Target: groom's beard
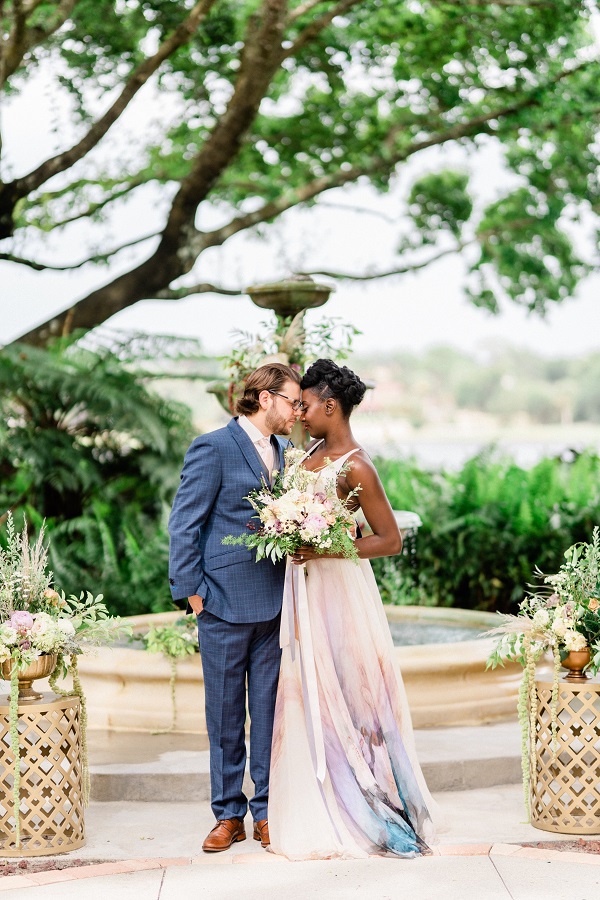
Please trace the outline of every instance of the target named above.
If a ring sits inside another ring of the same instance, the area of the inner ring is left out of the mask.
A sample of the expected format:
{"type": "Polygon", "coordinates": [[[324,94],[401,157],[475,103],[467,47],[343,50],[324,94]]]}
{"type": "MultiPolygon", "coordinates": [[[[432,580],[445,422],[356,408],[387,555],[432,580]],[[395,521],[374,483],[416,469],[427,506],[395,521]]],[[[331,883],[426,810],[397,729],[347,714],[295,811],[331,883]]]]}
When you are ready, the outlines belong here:
{"type": "Polygon", "coordinates": [[[278,412],[273,407],[267,411],[265,418],[265,424],[266,426],[272,434],[289,434],[291,431],[293,426],[288,423],[288,418],[278,412]]]}

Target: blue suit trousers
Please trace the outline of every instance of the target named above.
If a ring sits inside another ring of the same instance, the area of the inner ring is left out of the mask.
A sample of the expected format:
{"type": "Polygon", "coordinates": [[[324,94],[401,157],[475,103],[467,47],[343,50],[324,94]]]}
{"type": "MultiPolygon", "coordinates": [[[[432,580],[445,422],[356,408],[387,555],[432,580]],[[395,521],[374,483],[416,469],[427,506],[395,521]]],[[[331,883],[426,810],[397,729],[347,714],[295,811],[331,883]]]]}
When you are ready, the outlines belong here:
{"type": "Polygon", "coordinates": [[[199,644],[204,674],[206,720],[210,746],[211,804],[216,819],[244,818],[249,804],[254,822],[268,818],[267,805],[273,722],[281,655],[279,644],[280,614],[267,622],[229,623],[203,610],[197,618],[199,644]],[[245,727],[246,711],[246,688],[248,696],[248,710],[250,718],[250,773],[256,792],[249,803],[242,789],[246,763],[245,727]]]}

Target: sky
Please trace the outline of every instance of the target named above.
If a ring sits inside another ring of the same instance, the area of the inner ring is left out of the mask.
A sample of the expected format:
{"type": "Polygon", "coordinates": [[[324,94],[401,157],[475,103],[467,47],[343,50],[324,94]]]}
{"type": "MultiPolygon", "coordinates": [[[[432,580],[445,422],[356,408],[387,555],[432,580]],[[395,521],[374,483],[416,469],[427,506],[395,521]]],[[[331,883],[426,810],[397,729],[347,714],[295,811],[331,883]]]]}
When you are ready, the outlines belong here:
{"type": "MultiPolygon", "coordinates": [[[[464,297],[463,286],[467,262],[457,257],[449,257],[413,274],[370,282],[339,282],[326,307],[307,313],[308,324],[325,316],[351,323],[363,333],[355,339],[354,350],[359,353],[392,352],[398,350],[418,352],[443,343],[479,355],[495,342],[506,342],[549,356],[576,356],[598,349],[600,275],[592,276],[579,286],[576,297],[552,308],[544,321],[507,302],[497,316],[473,307],[464,297]]],[[[398,260],[395,250],[399,237],[398,217],[409,180],[440,165],[468,168],[478,203],[486,203],[507,189],[510,178],[493,148],[467,155],[461,148],[430,149],[401,174],[388,194],[378,196],[369,186],[356,186],[328,193],[324,209],[291,210],[266,232],[269,236],[237,235],[222,248],[207,250],[193,280],[211,280],[230,288],[277,280],[295,270],[337,269],[355,272],[386,268],[398,260]]],[[[117,255],[109,267],[97,269],[90,265],[71,273],[35,272],[0,262],[0,344],[9,342],[146,256],[154,246],[151,241],[117,255]]],[[[267,316],[245,296],[238,298],[206,295],[181,301],[143,301],[109,320],[110,328],[199,337],[207,353],[226,353],[235,340],[235,330],[259,332],[267,316]]],[[[56,103],[44,77],[34,81],[18,103],[9,99],[2,110],[5,155],[16,175],[26,171],[42,158],[69,143],[69,109],[56,103]]],[[[99,243],[99,235],[109,247],[159,228],[166,198],[151,187],[121,209],[116,219],[96,232],[85,221],[70,229],[60,240],[49,235],[17,251],[59,265],[86,257],[99,243]]],[[[151,98],[147,95],[135,103],[129,119],[130,134],[148,118],[151,98]]],[[[200,222],[205,228],[220,224],[219,213],[207,206],[200,209],[200,222]]]]}

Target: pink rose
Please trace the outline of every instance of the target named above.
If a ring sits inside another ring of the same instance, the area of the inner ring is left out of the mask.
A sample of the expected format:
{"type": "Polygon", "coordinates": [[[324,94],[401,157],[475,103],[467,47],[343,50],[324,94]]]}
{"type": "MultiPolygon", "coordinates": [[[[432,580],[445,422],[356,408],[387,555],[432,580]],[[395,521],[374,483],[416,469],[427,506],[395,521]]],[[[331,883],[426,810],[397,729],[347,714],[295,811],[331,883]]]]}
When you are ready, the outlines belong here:
{"type": "Polygon", "coordinates": [[[327,529],[328,525],[325,519],[320,514],[313,513],[306,518],[303,524],[303,528],[309,531],[316,533],[327,529]]]}
{"type": "Polygon", "coordinates": [[[21,634],[25,634],[30,630],[33,625],[34,620],[32,615],[28,612],[23,610],[19,610],[12,613],[9,621],[10,621],[11,626],[21,634]]]}

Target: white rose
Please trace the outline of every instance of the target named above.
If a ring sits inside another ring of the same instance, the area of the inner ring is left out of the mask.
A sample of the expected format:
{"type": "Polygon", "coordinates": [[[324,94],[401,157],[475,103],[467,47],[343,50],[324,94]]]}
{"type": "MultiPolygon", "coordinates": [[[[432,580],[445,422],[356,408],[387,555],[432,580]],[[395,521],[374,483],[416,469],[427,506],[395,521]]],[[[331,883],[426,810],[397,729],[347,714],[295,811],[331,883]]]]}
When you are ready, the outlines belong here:
{"type": "Polygon", "coordinates": [[[560,638],[564,637],[567,630],[567,626],[566,623],[562,617],[556,616],[553,622],[552,627],[552,631],[560,638]]]}
{"type": "Polygon", "coordinates": [[[544,609],[540,609],[535,612],[533,619],[533,623],[536,628],[544,628],[548,626],[550,619],[549,612],[544,609]]]}
{"type": "Polygon", "coordinates": [[[45,613],[39,613],[34,616],[34,621],[31,630],[32,636],[39,636],[47,633],[54,625],[55,621],[52,617],[45,613]]]}
{"type": "Polygon", "coordinates": [[[586,649],[587,645],[587,642],[584,636],[580,633],[571,629],[568,629],[565,634],[564,639],[565,646],[568,651],[580,651],[586,649]]]}

